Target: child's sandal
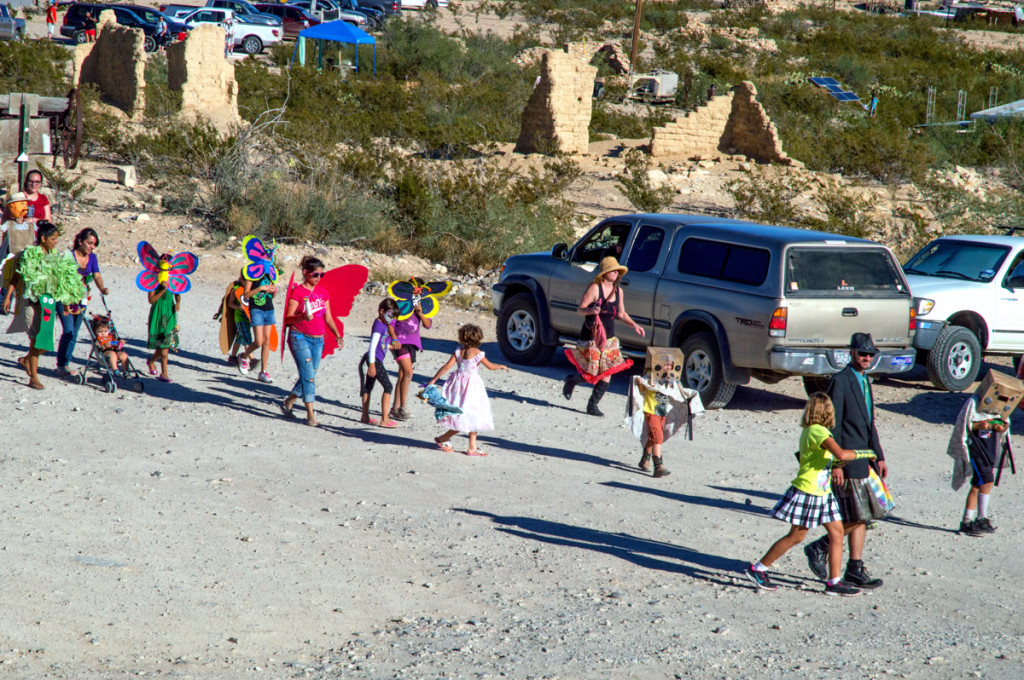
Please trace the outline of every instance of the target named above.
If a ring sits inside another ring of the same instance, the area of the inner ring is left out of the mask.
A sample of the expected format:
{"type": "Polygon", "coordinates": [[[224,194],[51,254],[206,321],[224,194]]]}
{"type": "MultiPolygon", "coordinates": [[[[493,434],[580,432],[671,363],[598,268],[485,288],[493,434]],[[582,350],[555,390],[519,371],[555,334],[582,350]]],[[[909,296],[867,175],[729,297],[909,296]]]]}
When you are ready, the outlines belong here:
{"type": "Polygon", "coordinates": [[[473,457],[484,457],[488,455],[487,453],[480,449],[475,449],[471,450],[467,450],[465,455],[473,457]]]}
{"type": "Polygon", "coordinates": [[[438,447],[444,452],[449,453],[453,453],[453,449],[451,445],[447,442],[442,442],[438,436],[434,440],[438,447]]]}

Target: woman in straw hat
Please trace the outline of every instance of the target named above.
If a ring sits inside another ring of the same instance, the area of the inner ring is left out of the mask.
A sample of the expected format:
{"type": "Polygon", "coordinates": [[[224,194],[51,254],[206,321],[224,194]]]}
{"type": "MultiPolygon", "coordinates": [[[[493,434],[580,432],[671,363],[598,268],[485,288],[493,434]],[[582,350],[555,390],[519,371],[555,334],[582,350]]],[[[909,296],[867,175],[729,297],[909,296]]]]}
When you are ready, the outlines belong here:
{"type": "Polygon", "coordinates": [[[565,398],[570,400],[576,386],[582,382],[594,385],[587,407],[587,413],[595,416],[603,416],[597,405],[607,390],[611,375],[632,367],[632,361],[622,356],[618,340],[615,336],[614,322],[617,318],[631,326],[638,335],[645,336],[644,330],[634,322],[626,312],[620,287],[621,278],[629,271],[612,256],[603,257],[593,283],[587,289],[576,312],[586,317],[580,335],[580,340],[576,347],[565,352],[569,360],[580,372],[566,376],[563,391],[565,398]]]}

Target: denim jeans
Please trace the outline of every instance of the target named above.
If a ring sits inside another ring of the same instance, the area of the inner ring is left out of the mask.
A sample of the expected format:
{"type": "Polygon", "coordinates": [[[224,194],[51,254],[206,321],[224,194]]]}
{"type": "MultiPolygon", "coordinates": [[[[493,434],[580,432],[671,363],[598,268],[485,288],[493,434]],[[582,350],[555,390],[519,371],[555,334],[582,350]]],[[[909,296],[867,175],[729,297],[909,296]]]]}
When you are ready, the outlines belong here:
{"type": "Polygon", "coordinates": [[[322,355],[324,343],[324,336],[308,336],[291,330],[288,339],[289,347],[297,366],[299,377],[291,391],[292,395],[300,395],[304,403],[315,403],[315,382],[316,374],[322,355]]]}
{"type": "Polygon", "coordinates": [[[64,314],[65,307],[62,303],[58,302],[55,307],[63,330],[59,341],[57,353],[57,367],[66,369],[70,366],[78,334],[86,315],[85,308],[78,314],[64,314]]]}

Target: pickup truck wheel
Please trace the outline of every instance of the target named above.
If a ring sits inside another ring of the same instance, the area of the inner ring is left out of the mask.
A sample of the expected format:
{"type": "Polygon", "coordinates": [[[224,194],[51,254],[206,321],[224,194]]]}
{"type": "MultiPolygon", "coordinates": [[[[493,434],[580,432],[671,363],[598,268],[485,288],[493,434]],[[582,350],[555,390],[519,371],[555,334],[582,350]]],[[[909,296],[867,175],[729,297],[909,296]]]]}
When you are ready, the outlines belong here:
{"type": "Polygon", "coordinates": [[[928,354],[927,370],[930,381],[938,388],[953,392],[959,392],[969,387],[974,381],[980,368],[982,353],[979,340],[970,329],[961,326],[949,325],[941,330],[928,354]]]}
{"type": "Polygon", "coordinates": [[[250,35],[244,38],[242,42],[242,48],[245,53],[251,55],[259,54],[263,49],[263,45],[261,40],[258,36],[250,35]]]}
{"type": "Polygon", "coordinates": [[[803,383],[806,394],[809,396],[817,392],[824,392],[829,384],[830,378],[821,376],[803,376],[803,383]]]}
{"type": "Polygon", "coordinates": [[[532,365],[544,364],[554,354],[556,347],[546,345],[542,343],[541,327],[535,301],[530,293],[519,293],[506,300],[502,306],[497,323],[497,333],[499,346],[504,356],[514,363],[532,365]]]}
{"type": "Polygon", "coordinates": [[[147,35],[144,39],[144,51],[148,53],[156,51],[157,45],[155,38],[152,36],[147,35]]]}
{"type": "Polygon", "coordinates": [[[682,344],[680,348],[683,355],[683,379],[686,386],[699,392],[702,403],[706,409],[717,409],[726,406],[733,396],[736,386],[725,382],[721,357],[715,337],[711,333],[703,332],[689,336],[682,344]]]}

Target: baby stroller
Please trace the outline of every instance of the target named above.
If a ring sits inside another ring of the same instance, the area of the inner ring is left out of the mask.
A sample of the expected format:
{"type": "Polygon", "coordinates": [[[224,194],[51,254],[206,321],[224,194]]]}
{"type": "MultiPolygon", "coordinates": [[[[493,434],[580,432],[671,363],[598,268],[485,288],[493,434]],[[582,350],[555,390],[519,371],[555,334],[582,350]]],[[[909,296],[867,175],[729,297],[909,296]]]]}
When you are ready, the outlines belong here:
{"type": "Polygon", "coordinates": [[[120,375],[123,380],[131,381],[130,389],[138,393],[144,392],[144,385],[141,374],[135,368],[128,357],[120,365],[120,371],[116,372],[110,368],[103,350],[100,346],[94,328],[94,323],[101,319],[109,324],[109,333],[115,341],[123,341],[117,330],[105,298],[101,296],[104,307],[107,311],[106,315],[91,314],[84,324],[88,329],[92,341],[89,355],[84,366],[77,375],[77,380],[80,385],[86,384],[89,371],[93,370],[101,376],[105,393],[113,393],[116,389],[116,378],[120,375]]]}

